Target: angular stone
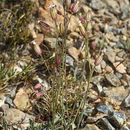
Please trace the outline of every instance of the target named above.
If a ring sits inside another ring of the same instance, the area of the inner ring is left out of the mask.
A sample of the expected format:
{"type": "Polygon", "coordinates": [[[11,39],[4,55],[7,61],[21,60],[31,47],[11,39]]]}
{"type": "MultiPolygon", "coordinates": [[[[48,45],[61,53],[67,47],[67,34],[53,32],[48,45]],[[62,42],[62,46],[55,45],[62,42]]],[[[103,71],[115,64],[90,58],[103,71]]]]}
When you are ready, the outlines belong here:
{"type": "Polygon", "coordinates": [[[96,85],[103,81],[103,76],[95,76],[93,77],[92,78],[92,83],[94,83],[96,85]]]}
{"type": "Polygon", "coordinates": [[[112,63],[116,62],[115,61],[115,58],[116,54],[112,48],[111,47],[107,47],[106,53],[105,54],[108,60],[112,63]]]}
{"type": "Polygon", "coordinates": [[[70,66],[73,66],[74,62],[74,59],[68,55],[66,55],[66,64],[70,66]]]}
{"type": "Polygon", "coordinates": [[[101,62],[101,67],[103,70],[106,66],[106,63],[103,59],[101,62]]]}
{"type": "Polygon", "coordinates": [[[99,65],[95,67],[95,72],[100,73],[102,73],[101,65],[99,63],[99,65]]]}
{"type": "Polygon", "coordinates": [[[108,9],[115,14],[119,14],[120,12],[120,8],[118,3],[117,0],[108,0],[110,1],[106,0],[104,1],[107,3],[107,7],[111,7],[108,9]]]}
{"type": "Polygon", "coordinates": [[[43,34],[39,34],[41,33],[37,34],[37,37],[33,40],[35,40],[36,44],[40,45],[43,41],[43,34]]]}
{"type": "Polygon", "coordinates": [[[108,105],[100,105],[102,106],[98,106],[96,107],[97,111],[102,113],[106,114],[110,113],[108,112],[113,110],[112,106],[108,105]]]}
{"type": "Polygon", "coordinates": [[[45,40],[44,41],[47,45],[47,46],[51,48],[55,48],[56,46],[56,38],[47,37],[43,39],[45,40]]]}
{"type": "Polygon", "coordinates": [[[122,78],[122,74],[117,72],[115,74],[120,80],[122,78]]]}
{"type": "Polygon", "coordinates": [[[7,110],[5,114],[4,112],[4,117],[3,117],[6,121],[8,125],[13,125],[13,127],[15,123],[15,126],[20,127],[22,130],[28,129],[26,128],[30,126],[29,120],[31,119],[32,120],[36,119],[34,118],[36,117],[27,114],[17,109],[11,108],[9,110],[8,108],[8,112],[7,110]],[[17,125],[18,123],[18,126],[17,125]]]}
{"type": "Polygon", "coordinates": [[[94,124],[88,124],[85,126],[86,127],[80,130],[101,130],[94,124]]]}
{"type": "Polygon", "coordinates": [[[130,108],[130,94],[129,94],[122,103],[122,106],[128,108],[130,108]]]}
{"type": "Polygon", "coordinates": [[[119,87],[121,84],[120,80],[112,73],[108,74],[105,74],[105,77],[110,84],[114,86],[119,87]]]}
{"type": "Polygon", "coordinates": [[[113,64],[117,72],[122,73],[126,73],[126,67],[121,63],[120,65],[120,62],[117,62],[113,63],[113,64]]]}
{"type": "Polygon", "coordinates": [[[126,124],[122,126],[124,127],[121,128],[121,130],[130,130],[130,126],[129,128],[126,124]]]}
{"type": "Polygon", "coordinates": [[[129,11],[129,3],[130,5],[129,0],[120,0],[117,2],[119,2],[121,10],[121,19],[125,19],[129,14],[128,15],[129,11]]]}
{"type": "Polygon", "coordinates": [[[108,65],[106,65],[105,69],[107,73],[112,73],[113,71],[112,67],[111,67],[108,65]]]}
{"type": "Polygon", "coordinates": [[[106,8],[106,4],[104,3],[100,0],[101,1],[97,0],[91,0],[90,3],[88,1],[89,6],[96,10],[99,10],[104,8],[105,6],[106,8]]]}
{"type": "Polygon", "coordinates": [[[112,125],[116,128],[120,129],[123,125],[125,123],[126,119],[124,114],[120,112],[112,112],[108,114],[110,115],[109,116],[108,119],[112,125]]]}
{"type": "Polygon", "coordinates": [[[98,92],[100,96],[103,90],[102,86],[99,84],[96,85],[97,89],[98,92]]]}
{"type": "Polygon", "coordinates": [[[70,47],[68,50],[68,52],[77,62],[79,60],[80,50],[79,50],[74,47],[70,47]]]}
{"type": "Polygon", "coordinates": [[[17,94],[16,95],[16,96],[13,102],[14,102],[14,103],[18,109],[22,110],[26,110],[31,106],[28,95],[27,94],[24,90],[23,88],[20,88],[17,94]]]}
{"type": "Polygon", "coordinates": [[[125,75],[124,73],[123,78],[129,85],[130,81],[130,75],[126,74],[125,75]]]}
{"type": "Polygon", "coordinates": [[[116,101],[117,104],[120,105],[124,99],[126,97],[124,96],[128,94],[128,93],[123,86],[119,87],[110,87],[108,88],[104,87],[102,92],[103,94],[104,95],[110,98],[111,98],[116,101]]]}
{"type": "Polygon", "coordinates": [[[101,128],[104,130],[115,130],[115,129],[106,118],[101,118],[97,123],[99,127],[100,125],[100,129],[101,128]]]}

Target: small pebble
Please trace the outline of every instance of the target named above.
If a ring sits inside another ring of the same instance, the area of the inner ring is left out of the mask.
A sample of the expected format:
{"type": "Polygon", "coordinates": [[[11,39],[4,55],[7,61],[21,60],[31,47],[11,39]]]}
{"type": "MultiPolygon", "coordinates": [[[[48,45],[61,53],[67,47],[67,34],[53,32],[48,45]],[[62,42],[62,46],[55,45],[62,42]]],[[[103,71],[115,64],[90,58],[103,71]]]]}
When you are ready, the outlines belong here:
{"type": "Polygon", "coordinates": [[[116,72],[115,75],[120,79],[121,79],[123,75],[120,73],[116,72]]]}

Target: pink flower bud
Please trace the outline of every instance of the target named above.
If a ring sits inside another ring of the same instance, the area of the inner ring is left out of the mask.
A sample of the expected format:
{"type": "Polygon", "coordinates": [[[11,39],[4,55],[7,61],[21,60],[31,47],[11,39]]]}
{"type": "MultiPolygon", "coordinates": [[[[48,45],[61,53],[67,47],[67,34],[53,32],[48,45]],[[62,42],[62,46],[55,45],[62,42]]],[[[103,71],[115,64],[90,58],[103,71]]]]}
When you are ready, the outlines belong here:
{"type": "Polygon", "coordinates": [[[41,88],[41,84],[39,83],[34,86],[34,90],[39,90],[41,88]]]}
{"type": "Polygon", "coordinates": [[[43,27],[45,28],[43,29],[50,30],[50,26],[46,23],[42,21],[39,21],[39,24],[43,27]]]}
{"type": "Polygon", "coordinates": [[[40,55],[42,54],[42,51],[39,45],[35,44],[34,45],[34,49],[37,54],[40,55]]]}
{"type": "Polygon", "coordinates": [[[44,94],[43,92],[39,92],[35,94],[34,97],[37,98],[38,98],[44,94]]]}
{"type": "Polygon", "coordinates": [[[61,11],[57,10],[57,14],[59,15],[63,15],[61,11]]]}
{"type": "Polygon", "coordinates": [[[72,4],[71,9],[71,10],[73,13],[77,13],[79,8],[79,1],[75,2],[77,3],[72,4]]]}
{"type": "Polygon", "coordinates": [[[61,59],[57,54],[56,56],[56,64],[58,67],[61,63],[61,59]]]}

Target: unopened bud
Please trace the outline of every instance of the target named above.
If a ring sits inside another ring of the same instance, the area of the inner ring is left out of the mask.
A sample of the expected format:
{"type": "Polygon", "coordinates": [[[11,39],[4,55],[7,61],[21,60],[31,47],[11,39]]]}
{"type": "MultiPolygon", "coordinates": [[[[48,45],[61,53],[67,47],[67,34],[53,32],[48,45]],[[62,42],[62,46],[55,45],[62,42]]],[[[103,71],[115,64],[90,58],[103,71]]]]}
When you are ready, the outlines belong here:
{"type": "Polygon", "coordinates": [[[39,55],[43,54],[42,53],[42,51],[39,45],[34,42],[36,41],[33,41],[34,47],[35,52],[39,55]],[[35,44],[34,45],[34,43],[35,43],[35,44]]]}
{"type": "Polygon", "coordinates": [[[41,84],[39,83],[34,86],[34,90],[39,90],[41,88],[41,84]]]}
{"type": "Polygon", "coordinates": [[[77,13],[79,8],[79,1],[75,2],[77,3],[72,4],[71,9],[71,10],[73,13],[77,13]]]}
{"type": "Polygon", "coordinates": [[[51,8],[50,9],[50,13],[53,20],[56,20],[57,18],[57,11],[55,7],[51,8]]]}
{"type": "Polygon", "coordinates": [[[60,34],[63,34],[63,25],[64,24],[60,23],[59,28],[60,34]]]}
{"type": "Polygon", "coordinates": [[[57,14],[59,15],[63,15],[61,11],[57,10],[57,14]]]}
{"type": "Polygon", "coordinates": [[[61,59],[57,54],[56,56],[56,64],[58,67],[61,63],[61,59]]]}
{"type": "Polygon", "coordinates": [[[44,94],[43,92],[39,92],[35,94],[34,97],[37,98],[38,98],[44,94]]]}
{"type": "Polygon", "coordinates": [[[46,23],[42,21],[39,21],[39,23],[44,29],[49,30],[50,30],[50,26],[46,23]]]}

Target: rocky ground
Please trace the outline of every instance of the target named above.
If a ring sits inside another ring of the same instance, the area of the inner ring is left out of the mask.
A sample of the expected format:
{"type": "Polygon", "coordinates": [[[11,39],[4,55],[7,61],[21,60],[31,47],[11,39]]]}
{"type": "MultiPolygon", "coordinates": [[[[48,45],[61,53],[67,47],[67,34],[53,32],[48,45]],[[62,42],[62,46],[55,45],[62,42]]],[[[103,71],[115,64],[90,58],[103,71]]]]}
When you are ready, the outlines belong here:
{"type": "MultiPolygon", "coordinates": [[[[68,68],[67,73],[72,73],[72,76],[76,69],[77,76],[81,74],[85,57],[84,44],[85,44],[82,39],[84,35],[79,28],[80,21],[79,17],[88,14],[87,20],[91,21],[88,27],[89,36],[88,38],[90,54],[92,58],[90,60],[92,67],[94,64],[94,58],[99,54],[99,50],[100,46],[104,53],[100,64],[95,66],[93,75],[90,84],[89,92],[87,96],[86,103],[87,108],[85,117],[83,121],[85,125],[80,129],[87,130],[130,130],[130,59],[130,15],[129,0],[81,0],[78,6],[78,11],[71,13],[70,9],[67,10],[70,19],[68,25],[66,44],[65,49],[67,53],[66,56],[66,63],[68,68]]],[[[40,86],[34,86],[38,83],[42,83],[44,94],[39,92],[42,96],[52,89],[52,85],[47,81],[50,77],[44,71],[44,67],[38,66],[36,70],[31,70],[31,66],[29,72],[34,73],[35,71],[35,76],[31,79],[35,80],[32,82],[30,86],[30,82],[25,83],[26,80],[22,80],[16,83],[14,80],[11,84],[8,80],[8,88],[4,88],[6,89],[0,93],[0,117],[4,119],[7,122],[8,128],[18,128],[22,130],[29,128],[29,119],[33,120],[37,120],[37,117],[35,116],[33,107],[36,102],[32,97],[34,96],[36,87],[40,86]]],[[[55,27],[55,23],[51,16],[49,7],[55,5],[58,12],[56,19],[57,25],[58,27],[64,23],[64,10],[62,0],[47,0],[43,1],[32,0],[35,4],[34,8],[33,8],[36,13],[32,16],[32,22],[28,26],[29,30],[31,30],[32,39],[31,43],[24,46],[24,51],[22,48],[17,56],[22,58],[18,62],[14,67],[16,73],[22,72],[22,66],[28,66],[30,58],[36,64],[39,60],[39,56],[35,56],[32,52],[32,47],[34,42],[43,49],[43,52],[37,52],[43,55],[47,55],[47,58],[53,57],[53,52],[58,49],[60,45],[57,46],[57,31],[55,27]],[[29,56],[31,53],[32,55],[29,59],[24,58],[29,56]]],[[[88,71],[86,66],[85,77],[83,81],[86,87],[87,81],[87,73],[88,71]]],[[[58,35],[58,43],[61,44],[62,36],[58,35]]],[[[72,5],[77,2],[72,1],[72,5]]],[[[4,52],[2,56],[6,57],[4,52]]],[[[51,68],[51,62],[49,67],[51,68]]]]}

